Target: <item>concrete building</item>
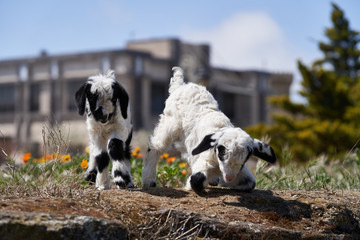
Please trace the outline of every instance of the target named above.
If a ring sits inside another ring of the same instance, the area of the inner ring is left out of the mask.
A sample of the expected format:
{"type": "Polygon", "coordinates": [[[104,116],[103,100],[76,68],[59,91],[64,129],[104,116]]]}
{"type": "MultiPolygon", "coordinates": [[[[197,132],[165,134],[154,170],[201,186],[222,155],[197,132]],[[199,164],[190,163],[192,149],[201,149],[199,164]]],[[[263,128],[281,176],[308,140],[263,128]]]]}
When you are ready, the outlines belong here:
{"type": "Polygon", "coordinates": [[[42,130],[45,124],[51,127],[57,124],[67,124],[72,146],[85,146],[87,142],[87,133],[84,116],[78,115],[74,99],[74,95],[77,89],[86,81],[89,76],[98,74],[111,68],[115,70],[117,79],[129,93],[135,130],[143,129],[152,130],[160,113],[162,112],[167,95],[169,80],[172,74],[171,66],[181,66],[185,72],[186,80],[204,84],[212,92],[219,103],[220,109],[230,117],[235,125],[243,127],[260,122],[270,122],[269,115],[272,109],[266,100],[269,96],[282,94],[289,95],[289,90],[292,79],[292,74],[281,74],[264,71],[246,71],[223,69],[211,66],[209,62],[210,46],[189,44],[176,39],[153,40],[129,42],[124,49],[49,56],[44,52],[38,57],[0,61],[0,114],[1,148],[8,152],[15,151],[37,151],[43,142],[42,130]]]}

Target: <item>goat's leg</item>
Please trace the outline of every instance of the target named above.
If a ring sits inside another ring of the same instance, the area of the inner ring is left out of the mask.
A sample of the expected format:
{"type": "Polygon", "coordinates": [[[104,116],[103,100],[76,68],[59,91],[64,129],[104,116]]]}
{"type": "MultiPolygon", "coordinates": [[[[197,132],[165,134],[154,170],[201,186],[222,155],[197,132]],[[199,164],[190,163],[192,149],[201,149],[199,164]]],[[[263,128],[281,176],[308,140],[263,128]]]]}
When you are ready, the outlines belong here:
{"type": "Polygon", "coordinates": [[[110,180],[108,172],[108,167],[110,159],[108,155],[106,150],[94,144],[90,144],[89,148],[90,148],[89,164],[87,170],[85,174],[85,179],[90,183],[88,184],[93,184],[95,183],[96,188],[100,190],[109,189],[110,187],[110,180]]]}
{"type": "Polygon", "coordinates": [[[108,169],[109,164],[110,160],[109,156],[107,152],[108,151],[101,151],[100,153],[96,155],[95,159],[97,167],[96,184],[96,188],[100,190],[110,189],[110,179],[108,169]]]}
{"type": "Polygon", "coordinates": [[[109,154],[113,161],[112,174],[114,183],[116,184],[118,188],[131,187],[129,188],[134,187],[131,176],[130,161],[130,148],[121,139],[117,138],[114,137],[109,140],[108,145],[108,150],[109,154]]]}
{"type": "Polygon", "coordinates": [[[89,146],[89,163],[87,169],[85,173],[85,179],[90,185],[95,184],[97,175],[96,162],[95,158],[95,154],[92,146],[89,146]]]}
{"type": "Polygon", "coordinates": [[[212,181],[213,177],[209,173],[207,164],[203,164],[205,163],[204,159],[197,159],[193,164],[191,167],[192,175],[188,178],[185,189],[188,190],[192,189],[196,192],[200,193],[200,192],[204,191],[204,189],[208,187],[209,183],[209,176],[210,176],[212,181]]]}
{"type": "Polygon", "coordinates": [[[146,157],[144,160],[144,164],[142,172],[142,183],[143,187],[156,187],[156,166],[160,156],[164,151],[166,151],[170,144],[179,137],[179,133],[180,129],[178,125],[178,121],[176,118],[167,116],[165,115],[161,115],[160,121],[155,129],[153,134],[151,138],[150,137],[149,148],[146,157]]]}

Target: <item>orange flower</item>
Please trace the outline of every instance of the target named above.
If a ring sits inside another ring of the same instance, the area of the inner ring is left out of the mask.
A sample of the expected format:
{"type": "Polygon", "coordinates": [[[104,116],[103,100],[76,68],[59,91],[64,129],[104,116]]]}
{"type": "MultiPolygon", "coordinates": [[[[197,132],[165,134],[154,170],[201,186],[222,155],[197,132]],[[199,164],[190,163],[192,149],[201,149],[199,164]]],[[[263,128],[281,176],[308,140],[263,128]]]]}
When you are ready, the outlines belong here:
{"type": "Polygon", "coordinates": [[[182,175],[186,175],[187,173],[186,169],[185,171],[184,169],[181,173],[182,175]]]}
{"type": "Polygon", "coordinates": [[[186,168],[187,167],[187,163],[183,162],[181,163],[179,163],[179,167],[182,168],[186,168]]]}
{"type": "Polygon", "coordinates": [[[134,153],[133,151],[131,155],[134,157],[138,157],[137,156],[138,153],[134,151],[134,153]]]}
{"type": "Polygon", "coordinates": [[[141,158],[142,156],[140,152],[140,147],[139,146],[134,149],[136,150],[131,153],[132,156],[137,158],[141,158]]]}
{"type": "Polygon", "coordinates": [[[90,152],[90,150],[88,146],[85,148],[85,151],[88,155],[90,152]]]}
{"type": "Polygon", "coordinates": [[[21,159],[22,161],[26,163],[26,162],[30,160],[31,156],[31,153],[25,153],[21,159]]]}
{"type": "Polygon", "coordinates": [[[165,159],[169,158],[169,154],[167,153],[165,153],[159,157],[162,159],[165,159]]]}
{"type": "Polygon", "coordinates": [[[45,161],[44,157],[39,158],[33,159],[34,162],[39,163],[44,163],[45,161]]]}
{"type": "Polygon", "coordinates": [[[54,159],[54,156],[52,155],[47,155],[45,156],[46,160],[54,159]]]}
{"type": "Polygon", "coordinates": [[[167,159],[166,157],[166,162],[169,163],[171,163],[176,160],[176,157],[168,157],[167,159]]]}
{"type": "Polygon", "coordinates": [[[83,169],[87,169],[88,167],[88,161],[85,159],[84,158],[80,165],[83,169]]]}
{"type": "Polygon", "coordinates": [[[67,162],[71,162],[71,157],[68,153],[67,155],[62,156],[61,162],[63,163],[67,162]]]}

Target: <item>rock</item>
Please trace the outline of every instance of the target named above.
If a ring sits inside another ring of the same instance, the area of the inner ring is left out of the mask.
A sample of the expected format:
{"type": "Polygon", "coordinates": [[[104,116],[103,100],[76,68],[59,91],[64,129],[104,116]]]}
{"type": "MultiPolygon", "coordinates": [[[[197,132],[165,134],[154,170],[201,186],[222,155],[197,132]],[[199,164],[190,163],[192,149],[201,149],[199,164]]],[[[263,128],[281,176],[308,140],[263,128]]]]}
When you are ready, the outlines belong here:
{"type": "Polygon", "coordinates": [[[84,191],[81,197],[63,198],[33,196],[0,196],[0,239],[34,239],[38,240],[69,239],[191,239],[199,238],[214,239],[334,239],[360,239],[360,191],[334,191],[330,193],[326,191],[274,191],[254,190],[250,192],[241,192],[227,189],[213,188],[209,189],[201,196],[191,191],[169,188],[135,189],[122,190],[113,189],[101,192],[93,190],[84,191]]]}
{"type": "Polygon", "coordinates": [[[63,216],[54,216],[49,214],[35,213],[0,213],[0,239],[5,240],[23,239],[32,240],[43,240],[82,239],[86,240],[97,239],[128,239],[128,234],[127,229],[120,224],[112,221],[85,216],[71,216],[67,215],[63,216]]]}

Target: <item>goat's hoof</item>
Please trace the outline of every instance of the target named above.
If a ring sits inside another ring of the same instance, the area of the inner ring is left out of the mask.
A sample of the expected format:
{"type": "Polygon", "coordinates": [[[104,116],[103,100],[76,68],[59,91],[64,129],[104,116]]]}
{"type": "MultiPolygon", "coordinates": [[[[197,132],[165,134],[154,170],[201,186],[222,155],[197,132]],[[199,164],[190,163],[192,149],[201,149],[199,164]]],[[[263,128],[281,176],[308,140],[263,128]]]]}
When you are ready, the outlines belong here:
{"type": "Polygon", "coordinates": [[[205,183],[206,178],[205,174],[201,172],[194,173],[196,174],[191,175],[190,180],[190,184],[192,189],[196,192],[203,192],[205,188],[204,185],[204,181],[205,183]]]}
{"type": "Polygon", "coordinates": [[[124,181],[120,180],[122,181],[115,181],[115,183],[118,189],[122,189],[126,188],[127,185],[126,185],[124,181]]]}
{"type": "Polygon", "coordinates": [[[152,181],[149,183],[144,183],[143,186],[145,188],[155,188],[157,186],[156,182],[152,181]]]}
{"type": "Polygon", "coordinates": [[[96,181],[97,171],[98,170],[94,169],[86,173],[85,174],[85,179],[89,184],[90,185],[96,184],[95,183],[96,181]]]}
{"type": "Polygon", "coordinates": [[[102,186],[98,186],[97,185],[96,190],[103,191],[101,190],[106,190],[110,189],[110,186],[104,185],[102,186]]]}
{"type": "Polygon", "coordinates": [[[135,187],[134,183],[132,181],[126,184],[124,181],[115,181],[115,183],[118,189],[133,188],[135,187]]]}
{"type": "Polygon", "coordinates": [[[246,177],[242,179],[238,182],[238,185],[234,187],[235,189],[246,192],[250,192],[254,189],[256,185],[256,181],[253,180],[253,179],[246,177]]]}

